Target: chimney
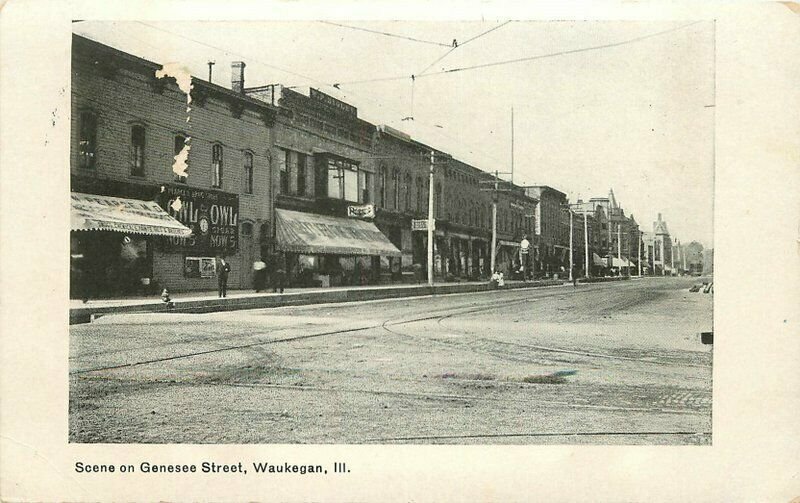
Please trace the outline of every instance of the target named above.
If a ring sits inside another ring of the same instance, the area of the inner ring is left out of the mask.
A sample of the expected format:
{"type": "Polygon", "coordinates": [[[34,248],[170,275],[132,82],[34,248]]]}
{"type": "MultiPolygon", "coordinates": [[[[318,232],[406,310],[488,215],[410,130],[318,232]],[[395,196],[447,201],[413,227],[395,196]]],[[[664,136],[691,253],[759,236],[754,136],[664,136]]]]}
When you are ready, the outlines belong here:
{"type": "Polygon", "coordinates": [[[660,213],[658,213],[658,220],[659,222],[662,221],[662,214],[660,213]]]}
{"type": "Polygon", "coordinates": [[[240,93],[244,93],[244,75],[245,63],[240,61],[236,61],[231,63],[232,74],[231,79],[231,89],[235,92],[240,93]]]}

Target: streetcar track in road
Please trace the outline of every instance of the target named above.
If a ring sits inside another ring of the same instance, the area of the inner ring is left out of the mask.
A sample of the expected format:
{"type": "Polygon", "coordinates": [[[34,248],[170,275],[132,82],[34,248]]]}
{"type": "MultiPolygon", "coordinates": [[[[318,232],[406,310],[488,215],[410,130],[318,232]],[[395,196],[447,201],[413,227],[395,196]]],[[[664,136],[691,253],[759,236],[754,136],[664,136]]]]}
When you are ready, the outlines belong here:
{"type": "MultiPolygon", "coordinates": [[[[508,301],[498,304],[496,299],[492,299],[486,302],[472,304],[465,307],[445,308],[438,311],[456,311],[446,314],[436,314],[404,319],[405,317],[387,319],[381,323],[359,327],[349,328],[260,341],[251,343],[228,346],[201,351],[197,351],[176,355],[114,365],[108,365],[100,367],[70,371],[68,375],[75,375],[119,369],[189,358],[211,354],[251,348],[261,346],[356,332],[379,328],[394,334],[418,340],[420,337],[387,328],[394,326],[433,320],[440,320],[462,315],[470,314],[532,302],[537,299],[564,294],[552,292],[548,295],[537,295],[532,297],[530,294],[538,293],[538,289],[533,288],[528,291],[518,293],[527,294],[524,298],[508,301]]],[[[664,364],[655,360],[641,360],[633,359],[633,361],[648,364],[664,364]]],[[[586,292],[597,289],[591,287],[573,291],[573,293],[586,292]]],[[[605,356],[610,359],[629,359],[610,355],[605,356]]],[[[255,336],[267,336],[271,333],[262,333],[255,336]]]]}
{"type": "Polygon", "coordinates": [[[647,436],[700,436],[704,437],[711,436],[711,432],[676,431],[658,432],[649,431],[639,432],[630,432],[614,431],[612,432],[540,432],[506,433],[470,434],[452,435],[430,435],[420,436],[398,437],[375,438],[362,440],[365,442],[381,442],[404,441],[429,440],[466,439],[473,438],[477,439],[484,438],[502,438],[525,437],[562,437],[575,436],[580,437],[584,436],[595,437],[609,436],[618,437],[647,436]]]}
{"type": "MultiPolygon", "coordinates": [[[[508,403],[520,403],[535,406],[542,406],[609,411],[616,412],[635,412],[680,415],[704,415],[705,411],[700,407],[693,409],[671,409],[660,407],[637,407],[564,402],[564,401],[491,396],[465,395],[446,393],[433,393],[387,390],[366,389],[280,384],[205,381],[197,385],[204,386],[226,387],[259,389],[274,389],[288,391],[311,392],[337,394],[361,394],[425,400],[485,402],[508,403]]],[[[146,380],[146,384],[163,384],[173,386],[187,384],[178,380],[146,380]]],[[[126,380],[132,383],[141,382],[136,380],[126,380]]],[[[80,378],[91,381],[97,378],[80,378]]]]}

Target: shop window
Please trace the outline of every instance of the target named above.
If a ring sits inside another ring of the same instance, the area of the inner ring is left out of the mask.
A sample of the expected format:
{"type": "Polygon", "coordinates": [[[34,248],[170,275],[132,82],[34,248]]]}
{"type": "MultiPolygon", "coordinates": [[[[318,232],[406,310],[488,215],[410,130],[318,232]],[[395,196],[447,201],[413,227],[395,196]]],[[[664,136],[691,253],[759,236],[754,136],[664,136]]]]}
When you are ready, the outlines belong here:
{"type": "Polygon", "coordinates": [[[97,117],[93,112],[87,111],[80,112],[79,125],[79,139],[78,144],[79,168],[91,169],[95,167],[96,163],[96,149],[97,117]]]}
{"type": "Polygon", "coordinates": [[[443,205],[442,202],[442,188],[441,184],[437,182],[435,185],[435,200],[434,202],[435,218],[441,218],[443,205]]]}
{"type": "Polygon", "coordinates": [[[145,175],[145,128],[140,125],[134,125],[131,129],[131,142],[132,148],[131,171],[131,175],[141,177],[145,175]]]}
{"type": "Polygon", "coordinates": [[[254,157],[252,152],[246,151],[244,154],[244,193],[249,194],[253,194],[254,190],[254,168],[253,163],[254,157]]]}
{"type": "MultiPolygon", "coordinates": [[[[173,161],[173,163],[176,162],[176,158],[183,150],[186,144],[186,137],[182,134],[178,134],[174,136],[173,161]]],[[[174,176],[174,181],[182,183],[187,183],[187,176],[182,176],[177,174],[173,172],[174,176]]],[[[187,165],[188,163],[188,157],[187,159],[187,165]]]]}
{"type": "Polygon", "coordinates": [[[218,144],[212,146],[212,187],[217,188],[222,188],[223,176],[223,147],[218,144]]]}
{"type": "Polygon", "coordinates": [[[306,195],[307,185],[307,154],[297,153],[297,194],[301,196],[306,195]]]}
{"type": "Polygon", "coordinates": [[[212,278],[216,276],[216,261],[214,257],[186,257],[184,265],[184,276],[188,278],[212,278]]]}

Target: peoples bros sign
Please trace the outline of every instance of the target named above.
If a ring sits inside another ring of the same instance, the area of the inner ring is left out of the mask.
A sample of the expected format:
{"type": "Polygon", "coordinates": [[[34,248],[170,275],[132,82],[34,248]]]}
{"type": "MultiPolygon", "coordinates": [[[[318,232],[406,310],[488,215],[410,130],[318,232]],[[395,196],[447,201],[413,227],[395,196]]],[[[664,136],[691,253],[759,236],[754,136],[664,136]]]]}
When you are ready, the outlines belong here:
{"type": "Polygon", "coordinates": [[[192,230],[192,235],[185,238],[168,238],[167,243],[168,248],[215,254],[235,253],[238,249],[239,198],[237,194],[205,190],[181,186],[165,186],[160,198],[161,205],[170,215],[192,230]]]}

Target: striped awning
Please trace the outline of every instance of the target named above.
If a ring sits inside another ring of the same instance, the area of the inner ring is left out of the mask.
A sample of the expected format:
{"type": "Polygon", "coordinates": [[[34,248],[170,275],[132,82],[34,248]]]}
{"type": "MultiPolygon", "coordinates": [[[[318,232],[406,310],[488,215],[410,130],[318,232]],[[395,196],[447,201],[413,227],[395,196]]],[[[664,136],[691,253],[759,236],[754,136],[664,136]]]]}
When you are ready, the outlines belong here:
{"type": "Polygon", "coordinates": [[[109,231],[133,234],[184,237],[191,235],[192,231],[167,213],[156,202],[107,196],[102,196],[71,192],[71,231],[109,231]]]}
{"type": "Polygon", "coordinates": [[[388,256],[399,257],[403,255],[374,224],[363,220],[342,218],[281,209],[276,209],[276,236],[278,248],[284,251],[308,254],[325,254],[369,256],[388,256]]]}

